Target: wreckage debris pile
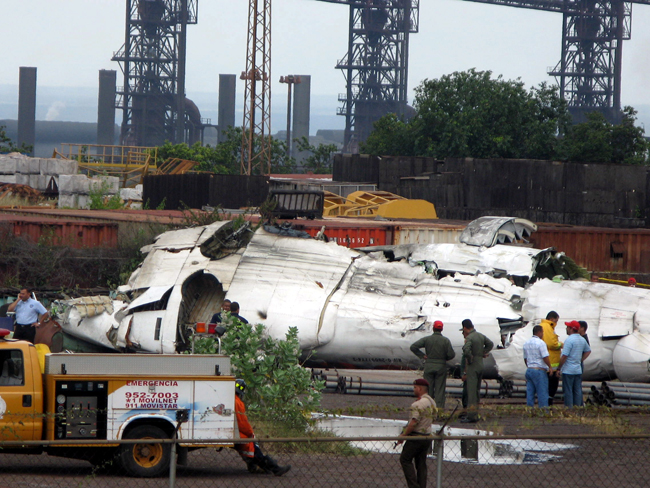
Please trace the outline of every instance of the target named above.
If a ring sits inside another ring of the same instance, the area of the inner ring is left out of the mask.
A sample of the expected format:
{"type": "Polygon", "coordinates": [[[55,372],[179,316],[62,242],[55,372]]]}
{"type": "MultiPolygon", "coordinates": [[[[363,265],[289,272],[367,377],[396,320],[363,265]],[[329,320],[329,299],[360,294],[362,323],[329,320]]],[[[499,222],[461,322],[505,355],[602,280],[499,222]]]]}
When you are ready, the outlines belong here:
{"type": "MultiPolygon", "coordinates": [[[[312,374],[314,378],[325,382],[325,393],[385,396],[413,396],[412,381],[401,377],[393,377],[388,371],[381,380],[376,375],[364,377],[362,371],[357,375],[344,375],[335,370],[312,369],[312,374]]],[[[622,383],[615,381],[607,382],[583,382],[583,394],[586,398],[586,404],[598,405],[610,407],[623,406],[650,406],[650,384],[640,383],[622,383]]],[[[526,399],[526,382],[522,380],[513,380],[495,379],[493,380],[483,380],[481,384],[481,398],[513,398],[526,399]]],[[[453,378],[448,378],[446,391],[448,396],[458,398],[462,397],[462,380],[453,378]]],[[[558,401],[562,396],[562,388],[561,383],[557,393],[558,401]]]]}
{"type": "Polygon", "coordinates": [[[26,199],[32,202],[35,202],[42,198],[42,193],[38,190],[26,185],[19,184],[5,183],[0,183],[0,199],[6,196],[10,196],[22,198],[26,199]]]}

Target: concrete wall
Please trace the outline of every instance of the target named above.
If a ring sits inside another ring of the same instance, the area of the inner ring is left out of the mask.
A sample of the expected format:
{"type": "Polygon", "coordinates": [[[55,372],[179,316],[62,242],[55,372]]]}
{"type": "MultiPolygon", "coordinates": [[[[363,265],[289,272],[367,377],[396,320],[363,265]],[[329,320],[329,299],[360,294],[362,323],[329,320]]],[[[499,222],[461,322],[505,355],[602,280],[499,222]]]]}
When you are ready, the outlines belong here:
{"type": "Polygon", "coordinates": [[[506,215],[526,218],[538,222],[551,222],[576,225],[615,227],[643,227],[650,224],[650,168],[630,165],[583,164],[533,160],[511,160],[493,159],[483,160],[468,158],[439,161],[429,158],[403,157],[367,157],[352,155],[337,155],[334,165],[334,181],[376,182],[379,190],[389,191],[406,197],[424,199],[435,204],[439,218],[470,220],[486,215],[506,215]]]}

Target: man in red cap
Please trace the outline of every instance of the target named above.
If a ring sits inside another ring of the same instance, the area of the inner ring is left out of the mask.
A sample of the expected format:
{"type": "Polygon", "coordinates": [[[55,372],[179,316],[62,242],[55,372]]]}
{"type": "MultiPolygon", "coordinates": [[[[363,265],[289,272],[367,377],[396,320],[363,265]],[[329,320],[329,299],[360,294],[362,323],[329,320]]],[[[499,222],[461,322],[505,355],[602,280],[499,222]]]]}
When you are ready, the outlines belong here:
{"type": "Polygon", "coordinates": [[[637,281],[636,283],[636,279],[634,277],[630,277],[628,280],[628,286],[632,287],[636,287],[637,281]]]}
{"type": "MultiPolygon", "coordinates": [[[[417,399],[411,406],[409,423],[400,436],[427,436],[431,434],[431,426],[436,410],[436,405],[434,401],[427,393],[430,384],[425,380],[420,378],[414,381],[413,391],[417,399]]],[[[400,458],[400,462],[409,488],[426,488],[427,478],[427,469],[426,460],[427,454],[431,452],[431,440],[425,439],[421,440],[406,440],[400,458]]],[[[405,441],[399,440],[396,446],[405,441]]]]}
{"type": "Polygon", "coordinates": [[[413,353],[420,358],[425,360],[423,377],[429,383],[429,396],[435,398],[437,408],[444,409],[446,392],[446,382],[448,370],[447,362],[456,356],[449,339],[442,335],[443,325],[442,321],[436,320],[433,325],[433,334],[422,338],[412,344],[410,348],[413,353]],[[423,348],[427,351],[424,353],[420,350],[423,348]]]}
{"type": "Polygon", "coordinates": [[[583,406],[582,385],[582,363],[590,354],[591,350],[589,345],[579,333],[580,325],[578,321],[565,322],[566,330],[568,336],[563,347],[558,369],[562,374],[564,404],[566,407],[583,406]]]}

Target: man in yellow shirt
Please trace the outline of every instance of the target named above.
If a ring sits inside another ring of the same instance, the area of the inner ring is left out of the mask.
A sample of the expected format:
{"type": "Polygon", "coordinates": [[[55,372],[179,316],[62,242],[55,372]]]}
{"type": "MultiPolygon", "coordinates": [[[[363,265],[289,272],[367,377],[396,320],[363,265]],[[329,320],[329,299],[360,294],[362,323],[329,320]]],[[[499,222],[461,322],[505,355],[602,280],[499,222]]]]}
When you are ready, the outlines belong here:
{"type": "MultiPolygon", "coordinates": [[[[547,315],[545,319],[540,322],[543,329],[543,340],[547,345],[551,367],[555,372],[559,364],[561,355],[561,351],[563,344],[559,341],[558,336],[555,331],[555,328],[559,319],[559,314],[554,311],[550,311],[547,315]]],[[[559,375],[555,373],[549,377],[549,400],[548,405],[552,407],[554,397],[557,391],[559,384],[559,375]]]]}

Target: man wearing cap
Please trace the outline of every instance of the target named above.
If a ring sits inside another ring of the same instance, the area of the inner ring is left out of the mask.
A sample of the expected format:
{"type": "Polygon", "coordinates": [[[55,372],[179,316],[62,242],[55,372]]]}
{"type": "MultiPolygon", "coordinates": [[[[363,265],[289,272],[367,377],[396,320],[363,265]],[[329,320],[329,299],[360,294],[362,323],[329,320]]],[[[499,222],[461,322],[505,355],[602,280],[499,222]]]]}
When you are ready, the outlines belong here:
{"type": "Polygon", "coordinates": [[[465,338],[465,342],[463,346],[463,355],[461,361],[461,372],[463,383],[463,391],[464,405],[467,409],[467,415],[460,420],[464,423],[474,423],[478,421],[479,390],[483,372],[483,359],[487,356],[494,346],[493,342],[484,335],[476,331],[472,322],[469,318],[462,321],[462,331],[465,338]]]}
{"type": "Polygon", "coordinates": [[[548,407],[548,381],[549,375],[553,373],[550,361],[547,347],[543,340],[543,330],[542,326],[538,325],[533,327],[533,336],[523,344],[524,360],[527,367],[525,376],[526,380],[527,392],[526,396],[527,402],[527,406],[534,407],[535,401],[535,395],[537,395],[538,403],[538,407],[548,407]]]}
{"type": "Polygon", "coordinates": [[[566,331],[568,336],[564,344],[558,369],[562,374],[564,398],[564,404],[566,407],[583,406],[582,385],[582,369],[581,364],[590,354],[591,350],[589,345],[579,333],[580,323],[575,321],[565,322],[566,326],[566,331]]]}
{"type": "Polygon", "coordinates": [[[419,339],[410,346],[411,351],[421,359],[425,360],[423,377],[429,384],[429,396],[434,397],[437,408],[443,409],[445,405],[447,372],[448,373],[447,362],[456,356],[449,339],[441,334],[444,326],[442,321],[436,320],[433,325],[433,334],[419,339]],[[425,354],[420,350],[425,348],[425,354]]]}
{"type": "MultiPolygon", "coordinates": [[[[409,422],[400,436],[427,436],[431,434],[431,426],[436,410],[435,400],[428,395],[429,384],[425,379],[419,378],[414,381],[413,391],[417,399],[411,406],[409,422]]],[[[400,458],[400,462],[409,488],[426,488],[427,478],[426,456],[431,450],[431,440],[424,440],[406,440],[400,458]]],[[[396,446],[404,442],[403,438],[397,442],[396,446]]]]}
{"type": "MultiPolygon", "coordinates": [[[[562,346],[563,345],[559,340],[555,329],[559,320],[559,314],[554,311],[549,311],[545,319],[541,321],[541,326],[543,330],[543,340],[546,344],[548,350],[550,363],[552,368],[556,370],[559,365],[562,346]]],[[[548,405],[553,405],[554,398],[559,386],[559,374],[554,374],[549,377],[548,405]]]]}

